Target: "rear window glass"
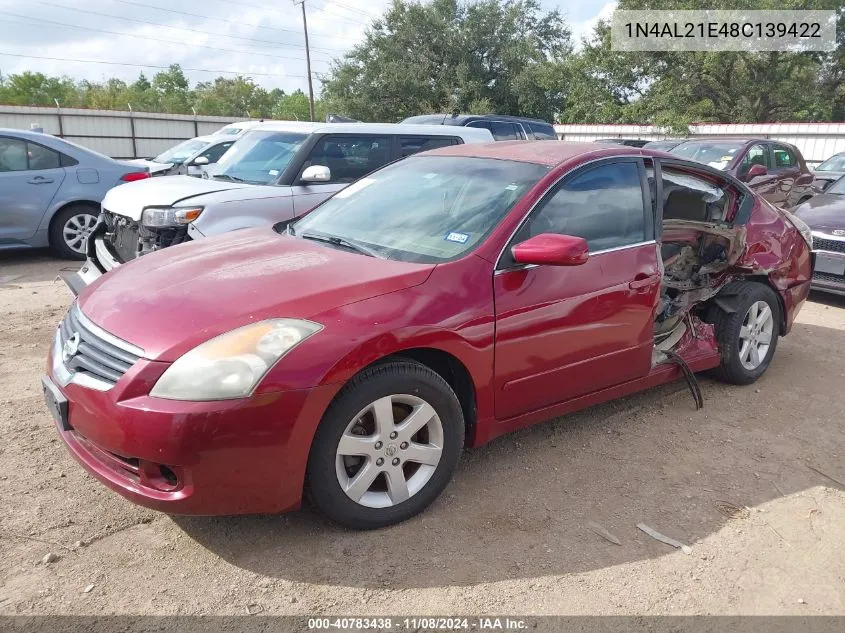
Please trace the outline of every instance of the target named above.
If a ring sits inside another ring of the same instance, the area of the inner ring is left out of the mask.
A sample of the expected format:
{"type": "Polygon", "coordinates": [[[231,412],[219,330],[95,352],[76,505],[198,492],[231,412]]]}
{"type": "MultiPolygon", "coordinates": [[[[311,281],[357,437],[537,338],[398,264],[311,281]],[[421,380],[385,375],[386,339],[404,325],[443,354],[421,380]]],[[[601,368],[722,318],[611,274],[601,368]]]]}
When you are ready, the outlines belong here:
{"type": "Polygon", "coordinates": [[[430,137],[417,136],[407,137],[399,137],[400,157],[405,157],[420,152],[458,144],[458,140],[453,137],[444,137],[438,136],[430,137]]]}
{"type": "Polygon", "coordinates": [[[707,180],[688,173],[670,168],[663,168],[662,173],[663,207],[663,218],[695,221],[714,222],[724,221],[727,216],[730,199],[725,189],[707,180]]]}
{"type": "Polygon", "coordinates": [[[557,137],[552,126],[550,125],[545,125],[532,122],[524,124],[531,132],[536,140],[557,140],[557,137]]]}
{"type": "Polygon", "coordinates": [[[797,161],[793,153],[787,148],[780,146],[773,147],[774,168],[791,168],[797,166],[797,161]]]}
{"type": "Polygon", "coordinates": [[[726,169],[745,145],[741,142],[721,141],[697,141],[683,143],[671,149],[670,153],[703,163],[720,170],[726,169]]]}

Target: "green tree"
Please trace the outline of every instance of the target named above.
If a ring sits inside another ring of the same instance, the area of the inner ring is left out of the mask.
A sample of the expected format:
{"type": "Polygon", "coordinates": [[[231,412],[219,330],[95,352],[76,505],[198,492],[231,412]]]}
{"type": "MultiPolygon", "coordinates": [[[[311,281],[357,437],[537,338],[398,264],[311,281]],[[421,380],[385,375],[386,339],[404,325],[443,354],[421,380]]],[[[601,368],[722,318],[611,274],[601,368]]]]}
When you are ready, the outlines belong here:
{"type": "Polygon", "coordinates": [[[839,9],[838,49],[835,53],[749,52],[618,52],[611,49],[609,24],[600,23],[582,49],[569,63],[570,97],[569,107],[561,116],[568,122],[650,122],[682,132],[694,121],[740,122],[758,122],[800,120],[841,120],[845,104],[843,53],[843,11],[834,0],[620,0],[619,9],[839,9]]]}
{"type": "Polygon", "coordinates": [[[274,103],[267,91],[254,83],[253,79],[238,76],[234,78],[219,77],[212,82],[198,83],[193,95],[194,106],[198,112],[215,115],[245,117],[245,116],[264,117],[268,116],[273,109],[274,103]]]}
{"type": "Polygon", "coordinates": [[[0,101],[7,104],[14,105],[55,106],[56,99],[62,106],[71,107],[78,104],[78,94],[73,80],[66,77],[48,77],[42,73],[26,71],[20,74],[11,75],[0,81],[0,101]]]}
{"type": "Polygon", "coordinates": [[[159,103],[165,112],[178,113],[191,113],[191,102],[190,85],[179,64],[171,64],[167,70],[156,73],[152,82],[152,89],[159,95],[159,103]]]}
{"type": "MultiPolygon", "coordinates": [[[[283,120],[291,120],[308,121],[310,116],[308,96],[301,90],[297,90],[290,94],[282,96],[276,103],[271,113],[272,119],[283,120]]],[[[325,121],[326,111],[324,104],[321,100],[317,99],[315,102],[315,117],[317,121],[325,121]]]]}
{"type": "Polygon", "coordinates": [[[467,111],[484,107],[502,114],[524,114],[550,119],[563,104],[565,86],[554,79],[559,75],[558,64],[570,52],[569,31],[559,13],[543,11],[538,0],[480,0],[472,3],[455,0],[433,0],[426,4],[413,0],[395,0],[386,14],[369,28],[362,43],[333,65],[323,82],[323,96],[329,110],[364,120],[394,121],[415,114],[440,111],[467,111]]]}

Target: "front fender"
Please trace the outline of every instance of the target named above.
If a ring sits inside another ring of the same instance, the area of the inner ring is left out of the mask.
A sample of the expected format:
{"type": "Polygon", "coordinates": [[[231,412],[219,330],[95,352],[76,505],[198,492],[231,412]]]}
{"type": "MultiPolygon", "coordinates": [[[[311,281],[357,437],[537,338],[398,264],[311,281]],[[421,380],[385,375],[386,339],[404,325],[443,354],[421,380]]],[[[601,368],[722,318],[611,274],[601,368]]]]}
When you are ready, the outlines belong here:
{"type": "MultiPolygon", "coordinates": [[[[199,218],[192,224],[194,231],[199,233],[199,237],[209,237],[240,229],[261,227],[275,224],[281,221],[293,218],[293,201],[289,195],[269,198],[262,198],[213,204],[205,208],[199,218]]],[[[193,236],[189,227],[189,234],[193,236]]]]}
{"type": "Polygon", "coordinates": [[[495,322],[491,278],[493,265],[475,256],[463,260],[437,266],[426,280],[418,285],[335,308],[309,318],[323,325],[323,329],[286,355],[266,376],[260,388],[264,392],[306,389],[322,385],[335,385],[339,389],[363,369],[381,359],[413,349],[432,349],[450,354],[467,369],[475,388],[478,420],[493,417],[494,328],[495,322]]]}

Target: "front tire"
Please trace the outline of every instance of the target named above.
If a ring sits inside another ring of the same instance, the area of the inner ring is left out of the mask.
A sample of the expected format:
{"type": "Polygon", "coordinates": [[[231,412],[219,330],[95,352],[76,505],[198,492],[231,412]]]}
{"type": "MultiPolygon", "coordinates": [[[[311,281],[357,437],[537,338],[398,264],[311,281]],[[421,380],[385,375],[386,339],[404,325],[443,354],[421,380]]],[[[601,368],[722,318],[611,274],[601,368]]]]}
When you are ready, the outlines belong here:
{"type": "Polygon", "coordinates": [[[755,382],[767,369],[775,353],[780,332],[780,308],[777,297],[772,289],[763,284],[754,282],[735,282],[725,287],[722,292],[737,296],[735,311],[730,313],[717,309],[714,324],[717,339],[721,353],[722,361],[716,372],[717,377],[732,384],[745,385],[755,382]]]}
{"type": "Polygon", "coordinates": [[[463,447],[464,421],[461,406],[453,390],[441,376],[422,364],[408,360],[396,360],[373,366],[355,377],[340,393],[325,414],[315,435],[308,463],[307,476],[309,496],[316,507],[332,520],[355,529],[374,529],[403,521],[419,513],[437,498],[451,478],[463,447]]]}
{"type": "Polygon", "coordinates": [[[58,212],[51,223],[49,233],[49,241],[51,247],[57,256],[66,259],[85,260],[87,255],[87,241],[97,224],[98,212],[96,208],[85,204],[72,204],[58,212]]]}

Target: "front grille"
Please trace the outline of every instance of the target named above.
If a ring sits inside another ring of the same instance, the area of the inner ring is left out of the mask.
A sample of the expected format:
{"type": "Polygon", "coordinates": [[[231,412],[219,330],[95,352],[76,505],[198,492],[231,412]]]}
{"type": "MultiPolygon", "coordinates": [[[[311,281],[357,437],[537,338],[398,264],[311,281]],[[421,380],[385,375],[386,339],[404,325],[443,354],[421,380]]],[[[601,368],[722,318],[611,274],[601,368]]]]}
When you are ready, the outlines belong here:
{"type": "Polygon", "coordinates": [[[124,263],[133,259],[137,256],[139,245],[139,227],[138,223],[128,218],[103,210],[103,214],[107,229],[106,240],[110,247],[120,262],[124,263]]]}
{"type": "Polygon", "coordinates": [[[72,372],[87,374],[103,382],[113,385],[121,378],[140,357],[108,340],[96,331],[94,326],[81,313],[75,303],[65,317],[60,326],[60,348],[63,354],[62,359],[66,368],[72,372]],[[76,351],[66,359],[64,352],[70,353],[75,346],[76,351]],[[66,345],[73,337],[73,343],[66,345]]]}
{"type": "Polygon", "coordinates": [[[837,240],[821,238],[814,234],[813,237],[813,250],[833,252],[845,253],[845,240],[837,240]]]}
{"type": "Polygon", "coordinates": [[[829,283],[845,284],[845,276],[841,276],[824,272],[814,271],[813,276],[813,280],[818,281],[829,283]]]}

